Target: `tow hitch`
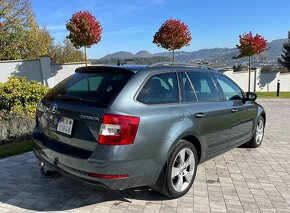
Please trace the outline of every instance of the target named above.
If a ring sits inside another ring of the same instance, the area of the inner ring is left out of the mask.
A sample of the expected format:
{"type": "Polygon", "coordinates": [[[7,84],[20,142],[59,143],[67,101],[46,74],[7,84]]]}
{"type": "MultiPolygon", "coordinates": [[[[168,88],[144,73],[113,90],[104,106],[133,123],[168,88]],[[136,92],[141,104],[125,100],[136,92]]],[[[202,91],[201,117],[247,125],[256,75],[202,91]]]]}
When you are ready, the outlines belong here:
{"type": "Polygon", "coordinates": [[[39,163],[40,167],[40,172],[43,177],[48,178],[55,178],[57,173],[57,171],[53,170],[46,170],[44,169],[45,165],[43,162],[41,162],[39,163]]]}

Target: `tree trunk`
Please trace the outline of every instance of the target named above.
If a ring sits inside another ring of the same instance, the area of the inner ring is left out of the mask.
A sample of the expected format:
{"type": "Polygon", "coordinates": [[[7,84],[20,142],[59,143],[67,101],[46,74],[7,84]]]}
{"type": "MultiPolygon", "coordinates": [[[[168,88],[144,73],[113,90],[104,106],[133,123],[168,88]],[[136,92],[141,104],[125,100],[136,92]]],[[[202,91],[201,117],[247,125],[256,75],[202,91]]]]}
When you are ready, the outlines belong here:
{"type": "Polygon", "coordinates": [[[86,46],[84,46],[85,59],[85,63],[87,67],[87,57],[86,46]]]}
{"type": "Polygon", "coordinates": [[[173,52],[173,62],[175,62],[175,55],[174,48],[172,54],[173,52]]]}
{"type": "Polygon", "coordinates": [[[248,64],[249,68],[249,72],[248,83],[248,92],[250,92],[250,84],[251,80],[250,82],[251,74],[251,56],[249,56],[249,66],[248,64]]]}

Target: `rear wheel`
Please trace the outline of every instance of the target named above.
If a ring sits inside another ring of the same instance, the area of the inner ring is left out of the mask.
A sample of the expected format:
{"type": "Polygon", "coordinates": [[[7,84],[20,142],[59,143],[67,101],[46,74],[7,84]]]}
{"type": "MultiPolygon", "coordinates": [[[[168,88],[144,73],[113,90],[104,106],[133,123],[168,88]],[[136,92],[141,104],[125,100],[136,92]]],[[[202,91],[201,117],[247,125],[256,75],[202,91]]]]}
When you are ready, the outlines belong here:
{"type": "Polygon", "coordinates": [[[250,141],[245,144],[247,146],[251,148],[255,148],[259,147],[262,143],[264,134],[264,129],[265,127],[264,122],[264,118],[260,116],[257,123],[255,130],[255,132],[253,136],[250,141]]]}
{"type": "Polygon", "coordinates": [[[197,153],[195,148],[193,144],[184,140],[180,140],[171,154],[168,161],[168,166],[166,172],[165,190],[167,195],[172,198],[177,198],[182,196],[188,192],[192,185],[195,178],[197,166],[197,153]]]}

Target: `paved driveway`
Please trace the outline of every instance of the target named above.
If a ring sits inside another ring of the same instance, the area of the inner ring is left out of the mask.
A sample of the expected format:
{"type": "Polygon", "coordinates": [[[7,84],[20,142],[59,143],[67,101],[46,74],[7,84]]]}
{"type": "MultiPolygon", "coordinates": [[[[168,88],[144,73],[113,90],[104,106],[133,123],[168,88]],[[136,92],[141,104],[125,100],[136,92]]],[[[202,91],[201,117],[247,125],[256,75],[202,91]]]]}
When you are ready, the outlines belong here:
{"type": "Polygon", "coordinates": [[[182,212],[285,212],[290,213],[290,100],[264,100],[259,102],[264,105],[267,112],[267,126],[263,145],[259,149],[237,148],[199,166],[196,179],[193,188],[181,199],[169,200],[158,194],[147,189],[116,191],[110,191],[103,189],[95,189],[63,177],[53,180],[45,179],[40,176],[37,162],[32,153],[28,153],[0,160],[0,212],[23,212],[42,211],[85,212],[182,212]]]}

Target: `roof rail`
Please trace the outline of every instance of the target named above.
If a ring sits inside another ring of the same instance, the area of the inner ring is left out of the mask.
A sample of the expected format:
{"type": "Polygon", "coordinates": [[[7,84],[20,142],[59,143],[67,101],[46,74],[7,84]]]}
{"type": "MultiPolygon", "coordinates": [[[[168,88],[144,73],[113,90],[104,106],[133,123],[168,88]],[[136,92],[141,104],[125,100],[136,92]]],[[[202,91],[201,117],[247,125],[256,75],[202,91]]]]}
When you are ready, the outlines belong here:
{"type": "Polygon", "coordinates": [[[203,64],[193,64],[189,63],[177,62],[157,62],[159,63],[155,63],[147,67],[151,67],[166,66],[182,66],[193,67],[204,68],[209,69],[213,69],[212,67],[201,65],[203,64]]]}
{"type": "Polygon", "coordinates": [[[232,67],[222,67],[220,68],[216,68],[217,71],[226,71],[230,69],[232,69],[232,67]]]}

